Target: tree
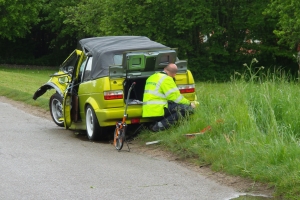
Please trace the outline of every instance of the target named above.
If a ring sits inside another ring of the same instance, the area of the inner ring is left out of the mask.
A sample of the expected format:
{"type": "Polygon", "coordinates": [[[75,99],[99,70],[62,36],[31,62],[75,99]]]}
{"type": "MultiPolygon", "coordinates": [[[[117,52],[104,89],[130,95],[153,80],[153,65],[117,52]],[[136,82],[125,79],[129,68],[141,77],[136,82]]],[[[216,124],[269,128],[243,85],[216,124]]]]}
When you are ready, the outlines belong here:
{"type": "Polygon", "coordinates": [[[64,23],[65,20],[73,16],[68,16],[68,13],[64,10],[68,7],[76,6],[78,2],[77,0],[67,0],[69,1],[61,0],[44,0],[44,5],[41,11],[40,16],[41,20],[39,25],[41,30],[45,31],[48,35],[49,40],[49,47],[52,48],[58,48],[56,47],[62,48],[70,46],[74,46],[74,44],[78,38],[78,27],[74,27],[72,24],[68,24],[64,23]]]}
{"type": "Polygon", "coordinates": [[[14,40],[16,38],[21,38],[26,36],[26,34],[30,33],[31,27],[39,22],[39,14],[42,4],[42,0],[0,0],[0,37],[5,38],[10,40],[14,40]]]}
{"type": "Polygon", "coordinates": [[[244,63],[250,62],[255,56],[262,66],[293,66],[291,50],[277,43],[279,37],[281,44],[288,43],[292,46],[298,43],[297,35],[299,27],[297,19],[298,15],[295,9],[300,3],[294,0],[246,0],[242,1],[222,0],[191,0],[187,1],[181,0],[70,0],[33,0],[28,8],[29,0],[24,0],[21,7],[26,13],[18,14],[17,0],[0,0],[0,15],[5,15],[10,9],[11,22],[8,17],[0,19],[0,29],[0,37],[12,38],[21,36],[29,32],[28,38],[33,44],[31,48],[35,51],[33,58],[41,58],[45,55],[57,52],[57,55],[52,57],[65,56],[66,52],[75,47],[78,40],[84,37],[89,37],[111,35],[142,35],[171,47],[178,48],[179,58],[188,60],[189,66],[197,80],[228,80],[233,71],[242,71],[244,63]],[[19,21],[15,17],[23,18],[19,21]],[[290,27],[291,22],[295,25],[290,27]],[[275,31],[276,23],[278,27],[275,31]]]}
{"type": "MultiPolygon", "coordinates": [[[[86,36],[121,35],[143,35],[169,46],[179,48],[179,57],[183,59],[188,59],[189,63],[189,67],[197,77],[203,80],[220,79],[229,79],[231,73],[235,70],[242,70],[243,63],[250,61],[255,56],[262,64],[271,65],[281,64],[282,60],[286,63],[286,59],[276,59],[289,56],[284,49],[280,49],[277,45],[275,36],[273,32],[276,22],[273,17],[262,15],[263,10],[266,8],[269,2],[268,0],[248,0],[242,1],[220,0],[207,1],[205,0],[193,0],[189,1],[177,0],[121,0],[82,0],[77,4],[68,1],[68,6],[63,7],[61,2],[54,0],[57,5],[49,7],[49,19],[55,19],[50,25],[51,29],[61,26],[60,37],[69,34],[78,38],[86,36]]],[[[65,1],[63,5],[67,5],[65,1]]]]}
{"type": "Polygon", "coordinates": [[[106,34],[121,35],[127,34],[132,35],[142,35],[147,36],[153,40],[160,42],[168,46],[179,48],[179,54],[181,58],[187,58],[194,54],[198,55],[200,48],[201,32],[207,32],[211,19],[209,15],[210,11],[206,6],[205,0],[195,0],[191,1],[175,0],[171,0],[167,1],[163,0],[149,0],[145,1],[137,0],[126,0],[120,1],[116,0],[112,0],[107,3],[105,14],[105,18],[102,19],[101,26],[102,31],[106,34]]]}
{"type": "Polygon", "coordinates": [[[80,38],[90,36],[98,36],[103,35],[103,33],[101,29],[101,20],[106,17],[103,13],[106,6],[106,0],[83,0],[78,3],[74,5],[71,5],[67,6],[61,10],[59,14],[64,18],[63,22],[66,26],[73,27],[76,31],[75,35],[76,34],[78,38],[80,38]]]}
{"type": "Polygon", "coordinates": [[[269,6],[265,9],[264,13],[265,15],[269,15],[273,17],[278,19],[277,26],[274,32],[278,38],[279,38],[278,43],[284,45],[288,45],[291,49],[295,49],[296,45],[300,43],[300,36],[299,38],[300,30],[300,13],[299,9],[300,5],[300,1],[298,0],[271,0],[269,6]]]}

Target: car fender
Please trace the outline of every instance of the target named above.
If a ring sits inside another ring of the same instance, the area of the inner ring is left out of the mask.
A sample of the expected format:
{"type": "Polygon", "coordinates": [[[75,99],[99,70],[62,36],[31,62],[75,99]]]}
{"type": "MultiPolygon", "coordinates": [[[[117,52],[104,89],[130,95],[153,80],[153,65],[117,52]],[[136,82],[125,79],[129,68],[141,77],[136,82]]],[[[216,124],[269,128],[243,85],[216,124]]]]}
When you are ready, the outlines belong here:
{"type": "Polygon", "coordinates": [[[42,86],[34,93],[33,98],[35,100],[39,97],[43,95],[47,90],[51,89],[55,89],[57,93],[61,95],[63,98],[63,92],[55,83],[51,82],[48,82],[42,86]]]}
{"type": "Polygon", "coordinates": [[[99,106],[97,102],[94,98],[90,97],[89,97],[86,102],[85,104],[85,108],[88,106],[86,105],[90,105],[94,110],[94,111],[99,109],[99,106]]]}

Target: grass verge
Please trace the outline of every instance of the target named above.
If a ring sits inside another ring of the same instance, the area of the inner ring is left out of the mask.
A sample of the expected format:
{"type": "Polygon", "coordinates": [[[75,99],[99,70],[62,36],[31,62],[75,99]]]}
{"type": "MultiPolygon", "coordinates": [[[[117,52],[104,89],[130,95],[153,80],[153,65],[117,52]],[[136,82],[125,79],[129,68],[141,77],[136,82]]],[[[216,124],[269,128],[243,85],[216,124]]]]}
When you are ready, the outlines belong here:
{"type": "Polygon", "coordinates": [[[150,141],[161,140],[159,145],[163,148],[170,150],[183,158],[192,158],[200,165],[210,165],[212,170],[225,172],[231,175],[245,177],[258,182],[267,183],[270,187],[274,187],[276,192],[274,195],[286,199],[300,199],[300,116],[298,111],[300,95],[300,86],[298,82],[292,82],[290,79],[279,72],[272,73],[268,72],[262,73],[263,68],[256,69],[255,73],[250,72],[240,75],[232,79],[231,83],[197,83],[196,87],[198,100],[200,104],[195,113],[188,121],[184,120],[180,121],[177,126],[166,131],[155,133],[145,131],[139,135],[139,139],[143,141],[150,141]],[[185,137],[186,133],[200,133],[202,129],[206,129],[205,133],[192,138],[185,137]]]}
{"type": "Polygon", "coordinates": [[[24,102],[30,105],[37,106],[47,110],[49,110],[49,99],[51,95],[55,92],[54,90],[46,92],[43,96],[39,97],[39,101],[34,101],[32,98],[36,90],[50,79],[50,75],[57,71],[56,69],[46,68],[36,69],[32,69],[24,67],[22,68],[12,67],[8,67],[0,66],[0,77],[1,75],[0,84],[0,95],[5,96],[11,99],[24,102]]]}

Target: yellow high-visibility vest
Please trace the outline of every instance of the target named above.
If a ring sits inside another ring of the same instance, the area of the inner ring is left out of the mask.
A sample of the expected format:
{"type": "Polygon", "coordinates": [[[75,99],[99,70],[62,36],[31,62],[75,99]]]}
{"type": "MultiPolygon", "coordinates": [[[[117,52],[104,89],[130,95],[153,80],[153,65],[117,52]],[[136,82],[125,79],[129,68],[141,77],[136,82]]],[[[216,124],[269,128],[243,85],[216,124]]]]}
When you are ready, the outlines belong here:
{"type": "Polygon", "coordinates": [[[154,117],[163,116],[164,114],[164,107],[168,108],[168,101],[172,101],[179,104],[185,104],[189,105],[190,101],[183,96],[180,92],[172,77],[169,76],[163,73],[156,73],[152,75],[146,80],[144,95],[143,96],[143,110],[142,117],[154,117]]]}

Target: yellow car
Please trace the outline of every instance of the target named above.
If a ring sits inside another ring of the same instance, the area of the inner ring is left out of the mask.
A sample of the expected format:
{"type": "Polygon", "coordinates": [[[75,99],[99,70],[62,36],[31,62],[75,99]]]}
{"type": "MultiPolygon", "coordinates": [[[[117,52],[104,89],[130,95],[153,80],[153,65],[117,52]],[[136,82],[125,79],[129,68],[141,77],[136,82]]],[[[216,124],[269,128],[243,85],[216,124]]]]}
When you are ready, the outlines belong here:
{"type": "Polygon", "coordinates": [[[178,67],[178,72],[175,78],[177,86],[183,95],[192,102],[196,100],[194,79],[191,73],[187,68],[187,61],[177,59],[176,49],[171,48],[142,36],[109,36],[103,37],[86,38],[79,41],[81,49],[77,49],[63,62],[58,73],[53,74],[49,81],[38,89],[33,96],[35,100],[49,89],[55,89],[56,93],[52,95],[49,102],[50,112],[54,122],[59,126],[63,126],[67,129],[82,130],[86,130],[89,139],[93,140],[104,134],[103,127],[115,126],[116,122],[123,118],[128,90],[132,83],[136,83],[129,97],[127,112],[127,124],[138,124],[153,121],[153,118],[142,118],[142,103],[144,90],[146,79],[154,73],[162,70],[168,63],[175,63],[178,67]]]}

